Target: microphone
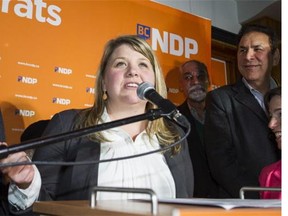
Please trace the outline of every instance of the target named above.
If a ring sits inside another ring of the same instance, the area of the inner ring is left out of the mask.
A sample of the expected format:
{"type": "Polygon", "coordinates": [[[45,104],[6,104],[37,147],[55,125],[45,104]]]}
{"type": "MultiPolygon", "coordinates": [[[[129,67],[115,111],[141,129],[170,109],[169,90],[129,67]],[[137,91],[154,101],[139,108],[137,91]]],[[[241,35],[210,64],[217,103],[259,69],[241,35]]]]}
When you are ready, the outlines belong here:
{"type": "Polygon", "coordinates": [[[43,137],[33,139],[25,141],[19,144],[13,144],[10,146],[0,145],[0,159],[6,158],[9,154],[39,147],[44,146],[50,144],[56,144],[59,142],[81,137],[89,134],[101,131],[108,129],[117,127],[135,122],[146,120],[152,121],[161,117],[163,117],[163,112],[159,109],[152,109],[147,112],[143,114],[117,120],[100,124],[95,125],[88,127],[70,131],[63,133],[50,136],[43,137]]]}
{"type": "Polygon", "coordinates": [[[165,113],[163,114],[167,114],[168,118],[175,120],[178,123],[187,128],[190,128],[190,124],[186,118],[186,117],[182,115],[174,104],[169,100],[164,98],[157,92],[152,84],[148,82],[143,82],[138,86],[137,91],[137,95],[140,99],[145,100],[147,100],[156,105],[165,113]]]}

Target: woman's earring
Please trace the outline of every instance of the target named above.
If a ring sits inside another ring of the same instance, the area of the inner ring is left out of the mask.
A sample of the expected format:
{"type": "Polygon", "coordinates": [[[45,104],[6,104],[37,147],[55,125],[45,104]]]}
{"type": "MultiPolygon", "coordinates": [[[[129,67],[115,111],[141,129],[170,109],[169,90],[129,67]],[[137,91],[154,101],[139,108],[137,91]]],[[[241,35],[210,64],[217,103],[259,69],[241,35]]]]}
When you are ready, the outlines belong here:
{"type": "Polygon", "coordinates": [[[104,101],[107,100],[108,97],[107,92],[108,91],[104,91],[103,96],[102,94],[102,98],[104,101]]]}

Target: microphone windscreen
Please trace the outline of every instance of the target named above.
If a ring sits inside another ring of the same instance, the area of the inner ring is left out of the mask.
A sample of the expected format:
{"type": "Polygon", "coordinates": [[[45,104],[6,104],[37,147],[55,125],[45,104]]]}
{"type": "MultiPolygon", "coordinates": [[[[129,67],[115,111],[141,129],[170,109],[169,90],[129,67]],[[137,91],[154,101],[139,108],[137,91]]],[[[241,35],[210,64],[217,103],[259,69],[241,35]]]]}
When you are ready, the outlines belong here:
{"type": "Polygon", "coordinates": [[[144,82],[140,84],[137,89],[137,95],[140,99],[144,100],[146,99],[145,97],[145,93],[150,89],[154,89],[154,87],[151,83],[147,82],[144,82]]]}

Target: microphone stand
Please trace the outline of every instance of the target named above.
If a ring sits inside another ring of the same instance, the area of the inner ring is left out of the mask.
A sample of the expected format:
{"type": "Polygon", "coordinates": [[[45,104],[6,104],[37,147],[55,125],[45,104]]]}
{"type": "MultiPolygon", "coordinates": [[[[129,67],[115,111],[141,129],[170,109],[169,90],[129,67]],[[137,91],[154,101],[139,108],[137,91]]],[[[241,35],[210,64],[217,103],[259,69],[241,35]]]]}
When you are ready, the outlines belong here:
{"type": "Polygon", "coordinates": [[[148,120],[152,121],[157,119],[161,117],[166,117],[170,114],[164,114],[162,110],[158,109],[150,109],[147,113],[135,116],[122,119],[93,126],[60,134],[43,138],[39,138],[28,141],[23,142],[15,145],[9,146],[8,147],[3,145],[0,146],[0,159],[6,158],[9,154],[18,152],[38,147],[44,146],[46,145],[63,141],[79,137],[92,133],[101,131],[119,126],[128,124],[144,120],[148,120]]]}

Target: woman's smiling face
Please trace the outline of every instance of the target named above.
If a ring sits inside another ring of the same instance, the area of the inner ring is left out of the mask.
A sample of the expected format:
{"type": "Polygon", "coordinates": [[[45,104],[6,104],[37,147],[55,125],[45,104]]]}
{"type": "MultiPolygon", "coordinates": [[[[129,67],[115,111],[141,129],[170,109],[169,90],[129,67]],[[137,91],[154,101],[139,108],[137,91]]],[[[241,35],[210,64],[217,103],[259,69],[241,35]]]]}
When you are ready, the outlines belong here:
{"type": "Polygon", "coordinates": [[[275,135],[277,143],[279,149],[281,149],[281,139],[282,135],[281,124],[281,96],[277,95],[276,95],[272,97],[269,103],[269,108],[270,120],[268,125],[275,135]]]}

